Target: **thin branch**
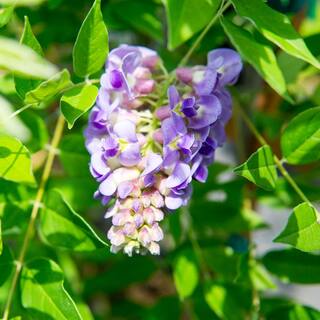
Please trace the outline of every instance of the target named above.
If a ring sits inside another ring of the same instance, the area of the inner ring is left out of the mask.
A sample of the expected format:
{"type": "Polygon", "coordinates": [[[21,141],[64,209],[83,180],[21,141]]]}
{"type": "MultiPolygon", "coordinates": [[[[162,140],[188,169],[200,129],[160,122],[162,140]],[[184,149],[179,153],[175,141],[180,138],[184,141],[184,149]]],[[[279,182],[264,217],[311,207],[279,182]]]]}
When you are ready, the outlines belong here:
{"type": "MultiPolygon", "coordinates": [[[[311,205],[311,202],[296,183],[289,173],[283,165],[280,159],[274,154],[274,160],[276,165],[283,176],[299,196],[304,202],[306,202],[311,205]]],[[[235,105],[240,114],[247,126],[259,142],[262,145],[266,145],[268,144],[261,134],[259,132],[253,123],[245,112],[237,102],[235,105]]]]}
{"type": "Polygon", "coordinates": [[[13,118],[25,110],[33,106],[35,104],[29,104],[25,105],[14,112],[6,119],[9,120],[13,118]]]}
{"type": "Polygon", "coordinates": [[[48,155],[42,175],[40,183],[33,206],[29,222],[22,246],[16,266],[13,278],[6,302],[3,316],[3,320],[7,320],[9,316],[11,306],[13,297],[17,284],[20,272],[22,268],[29,243],[34,233],[34,229],[35,221],[37,217],[42,199],[44,194],[45,188],[52,169],[53,163],[55,156],[55,151],[59,143],[62,136],[65,121],[62,115],[60,115],[57,122],[48,155]]]}
{"type": "Polygon", "coordinates": [[[226,2],[222,1],[221,5],[217,12],[210,21],[208,25],[206,27],[201,33],[188,51],[182,59],[179,64],[178,67],[182,67],[186,64],[197,47],[198,47],[205,36],[214,24],[228,7],[231,5],[230,1],[226,2]]]}

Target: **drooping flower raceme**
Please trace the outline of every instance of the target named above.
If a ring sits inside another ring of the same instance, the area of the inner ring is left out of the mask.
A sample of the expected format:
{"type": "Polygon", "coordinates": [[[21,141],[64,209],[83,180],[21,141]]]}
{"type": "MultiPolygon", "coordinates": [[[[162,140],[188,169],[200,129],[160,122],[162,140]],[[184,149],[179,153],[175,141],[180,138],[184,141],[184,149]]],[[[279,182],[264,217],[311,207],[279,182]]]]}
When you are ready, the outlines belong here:
{"type": "Polygon", "coordinates": [[[189,68],[180,68],[176,70],[175,85],[168,85],[168,77],[156,52],[146,48],[123,45],[110,52],[104,73],[101,78],[101,85],[96,103],[91,112],[87,129],[85,130],[86,146],[91,156],[90,172],[100,185],[94,196],[101,200],[104,205],[110,204],[105,217],[112,219],[112,225],[108,232],[112,252],[122,251],[131,256],[134,252],[160,254],[159,241],[163,239],[163,233],[160,224],[168,211],[176,209],[187,204],[192,192],[192,179],[205,183],[208,173],[208,167],[213,161],[216,148],[222,146],[225,140],[224,128],[231,115],[231,98],[225,86],[235,84],[242,67],[239,55],[231,49],[217,49],[208,53],[208,66],[197,66],[189,68]]]}

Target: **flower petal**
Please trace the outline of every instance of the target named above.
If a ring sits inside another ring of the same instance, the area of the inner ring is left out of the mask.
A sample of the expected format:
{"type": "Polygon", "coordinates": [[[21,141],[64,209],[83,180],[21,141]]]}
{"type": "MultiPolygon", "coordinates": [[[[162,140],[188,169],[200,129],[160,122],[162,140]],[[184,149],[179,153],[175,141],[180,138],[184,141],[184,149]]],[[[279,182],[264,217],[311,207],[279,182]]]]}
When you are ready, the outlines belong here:
{"type": "Polygon", "coordinates": [[[222,75],[219,79],[219,83],[223,86],[227,84],[233,84],[236,82],[240,72],[242,69],[242,62],[240,57],[238,53],[231,49],[223,48],[221,49],[212,50],[208,55],[208,66],[213,69],[218,71],[222,75]]]}
{"type": "Polygon", "coordinates": [[[180,162],[175,166],[175,167],[171,175],[167,178],[166,185],[167,188],[173,188],[180,185],[190,177],[190,166],[184,163],[180,162]]]}
{"type": "Polygon", "coordinates": [[[142,172],[141,176],[144,176],[148,174],[153,173],[159,169],[162,164],[163,161],[161,156],[162,155],[151,152],[150,152],[147,157],[147,162],[145,170],[142,172]]]}

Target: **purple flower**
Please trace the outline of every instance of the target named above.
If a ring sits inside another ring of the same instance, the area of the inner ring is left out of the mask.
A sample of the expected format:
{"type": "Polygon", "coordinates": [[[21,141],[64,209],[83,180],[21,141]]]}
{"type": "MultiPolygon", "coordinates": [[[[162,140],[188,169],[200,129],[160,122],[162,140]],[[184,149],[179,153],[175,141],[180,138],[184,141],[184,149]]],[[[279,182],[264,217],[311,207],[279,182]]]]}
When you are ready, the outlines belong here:
{"type": "Polygon", "coordinates": [[[162,98],[163,78],[166,74],[161,75],[160,59],[155,51],[146,48],[123,45],[110,52],[105,71],[100,80],[101,85],[96,103],[90,113],[88,126],[85,131],[86,146],[91,156],[89,170],[99,185],[94,197],[106,205],[111,199],[116,200],[104,217],[112,219],[112,225],[107,234],[113,252],[122,251],[130,256],[135,253],[161,254],[159,243],[164,237],[160,224],[165,217],[166,212],[187,205],[192,193],[192,179],[205,183],[208,175],[208,166],[213,162],[216,148],[222,146],[226,138],[224,128],[231,115],[231,98],[225,86],[235,82],[243,66],[238,54],[229,49],[218,49],[208,53],[208,66],[198,66],[191,68],[181,68],[176,71],[178,82],[168,88],[168,105],[158,106],[158,101],[162,98]]]}
{"type": "Polygon", "coordinates": [[[223,48],[221,49],[217,49],[209,52],[208,57],[208,68],[212,69],[217,71],[219,75],[219,85],[221,86],[234,84],[237,80],[241,70],[242,70],[242,62],[239,55],[234,50],[230,49],[223,48]]]}

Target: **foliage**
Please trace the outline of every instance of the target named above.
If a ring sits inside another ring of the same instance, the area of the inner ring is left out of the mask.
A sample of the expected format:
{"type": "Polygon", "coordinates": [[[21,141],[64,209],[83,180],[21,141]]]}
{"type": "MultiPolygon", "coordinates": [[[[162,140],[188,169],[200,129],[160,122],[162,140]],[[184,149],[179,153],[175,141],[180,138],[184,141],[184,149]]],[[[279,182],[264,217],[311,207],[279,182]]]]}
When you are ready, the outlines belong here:
{"type": "Polygon", "coordinates": [[[320,11],[320,3],[312,7],[312,1],[302,1],[307,8],[293,9],[295,1],[231,0],[94,0],[70,0],[0,0],[0,313],[3,319],[206,319],[320,319],[320,311],[283,296],[277,288],[278,283],[319,284],[320,221],[317,203],[320,199],[319,189],[320,129],[320,65],[319,60],[320,20],[313,17],[320,11]],[[169,72],[178,66],[205,64],[207,52],[218,47],[236,48],[244,62],[244,69],[238,82],[231,90],[234,112],[227,129],[227,156],[219,156],[210,169],[207,184],[194,183],[194,191],[189,206],[169,214],[163,228],[166,234],[160,257],[115,255],[110,253],[106,237],[107,222],[103,218],[105,210],[92,196],[97,187],[89,172],[89,157],[84,145],[83,131],[98,94],[99,78],[110,48],[126,43],[148,46],[158,51],[164,63],[162,67],[168,74],[168,81],[174,81],[175,75],[169,72]],[[286,209],[290,215],[280,234],[273,235],[280,248],[262,253],[255,243],[255,231],[270,228],[260,213],[261,203],[272,211],[276,208],[286,209]],[[277,295],[271,299],[265,293],[271,290],[277,295]]]}

